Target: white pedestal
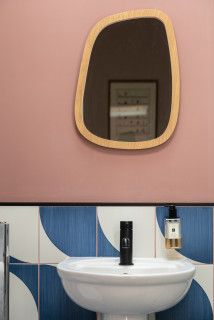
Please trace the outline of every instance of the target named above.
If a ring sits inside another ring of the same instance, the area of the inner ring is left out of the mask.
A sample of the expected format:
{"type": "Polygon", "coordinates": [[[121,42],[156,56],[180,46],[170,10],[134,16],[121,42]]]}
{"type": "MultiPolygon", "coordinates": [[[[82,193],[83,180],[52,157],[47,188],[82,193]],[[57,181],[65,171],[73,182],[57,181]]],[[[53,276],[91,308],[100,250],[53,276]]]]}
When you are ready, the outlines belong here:
{"type": "Polygon", "coordinates": [[[102,320],[148,320],[148,316],[146,315],[130,315],[126,316],[122,315],[114,315],[106,314],[102,314],[101,317],[102,320]]]}

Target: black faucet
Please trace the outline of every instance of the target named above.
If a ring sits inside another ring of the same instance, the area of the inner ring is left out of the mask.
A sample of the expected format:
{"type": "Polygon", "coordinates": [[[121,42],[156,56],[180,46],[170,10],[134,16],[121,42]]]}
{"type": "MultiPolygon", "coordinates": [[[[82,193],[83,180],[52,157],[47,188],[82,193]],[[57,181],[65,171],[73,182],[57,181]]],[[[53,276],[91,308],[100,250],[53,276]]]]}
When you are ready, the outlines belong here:
{"type": "Polygon", "coordinates": [[[133,225],[132,221],[120,221],[120,265],[133,265],[132,258],[132,249],[133,245],[132,232],[133,225]]]}

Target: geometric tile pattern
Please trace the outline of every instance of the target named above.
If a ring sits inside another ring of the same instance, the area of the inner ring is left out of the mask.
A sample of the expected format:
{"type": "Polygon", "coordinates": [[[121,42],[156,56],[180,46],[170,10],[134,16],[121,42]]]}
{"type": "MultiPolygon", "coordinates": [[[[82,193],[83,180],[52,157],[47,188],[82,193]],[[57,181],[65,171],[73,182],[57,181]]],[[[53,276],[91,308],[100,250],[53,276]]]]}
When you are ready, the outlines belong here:
{"type": "Polygon", "coordinates": [[[0,219],[9,222],[11,227],[10,238],[10,245],[12,256],[10,265],[11,285],[11,293],[10,316],[11,320],[20,320],[29,314],[32,320],[71,320],[96,320],[96,314],[78,306],[68,298],[62,286],[56,270],[56,264],[67,256],[119,256],[119,245],[118,240],[120,220],[132,220],[134,227],[134,256],[153,257],[171,255],[188,258],[196,265],[196,275],[188,294],[179,304],[172,308],[156,314],[156,320],[213,320],[213,207],[178,207],[178,214],[182,222],[183,246],[181,250],[164,251],[163,222],[167,214],[167,209],[163,207],[106,207],[84,206],[22,207],[0,207],[0,219]],[[20,297],[15,298],[14,293],[20,297]]]}
{"type": "Polygon", "coordinates": [[[98,226],[98,244],[99,242],[98,251],[98,256],[101,257],[117,257],[119,256],[119,252],[110,242],[106,237],[99,223],[98,226]]]}
{"type": "Polygon", "coordinates": [[[213,319],[213,236],[213,207],[177,207],[177,216],[181,219],[182,233],[182,248],[179,250],[166,250],[163,244],[164,240],[163,236],[164,232],[164,220],[167,216],[169,210],[165,207],[158,207],[157,210],[156,238],[157,256],[166,256],[169,254],[173,255],[178,258],[182,257],[190,259],[194,263],[196,264],[196,273],[195,278],[187,295],[183,300],[172,308],[156,314],[156,320],[179,320],[183,319],[188,320],[199,320],[197,319],[209,320],[213,319]],[[160,230],[163,235],[160,236],[160,230]],[[169,251],[175,251],[170,253],[169,251]]]}
{"type": "Polygon", "coordinates": [[[38,320],[39,316],[38,309],[38,266],[34,265],[30,265],[24,264],[20,265],[16,264],[14,265],[10,265],[10,279],[9,286],[10,284],[9,296],[10,294],[9,301],[9,319],[12,320],[24,320],[22,319],[38,320]]]}
{"type": "MultiPolygon", "coordinates": [[[[38,263],[38,222],[39,206],[0,206],[0,221],[6,221],[9,225],[9,232],[10,254],[11,256],[20,261],[31,263],[38,263]]],[[[16,260],[13,261],[15,264],[16,260]]]]}
{"type": "MultiPolygon", "coordinates": [[[[102,231],[106,239],[111,243],[113,247],[119,251],[120,225],[120,221],[127,221],[131,220],[133,223],[133,257],[140,257],[142,256],[147,257],[154,257],[155,253],[155,239],[154,226],[156,215],[156,208],[151,206],[150,207],[142,206],[126,206],[108,207],[102,206],[104,207],[97,207],[97,212],[99,224],[99,233],[98,235],[101,239],[102,235],[102,231]]],[[[98,239],[99,246],[98,248],[103,250],[106,242],[98,239]]]]}
{"type": "Polygon", "coordinates": [[[212,307],[208,298],[206,294],[198,283],[194,279],[187,294],[184,299],[172,308],[156,314],[156,320],[183,320],[181,319],[190,320],[209,320],[213,319],[212,307]]]}
{"type": "Polygon", "coordinates": [[[38,265],[15,264],[14,264],[10,264],[9,269],[10,273],[12,273],[22,281],[27,287],[31,293],[37,306],[38,306],[38,265]]]}
{"type": "Polygon", "coordinates": [[[96,320],[96,313],[88,311],[80,307],[69,299],[63,288],[59,277],[57,273],[56,266],[45,265],[41,265],[40,268],[40,320],[57,320],[61,319],[66,320],[96,320]]]}
{"type": "MultiPolygon", "coordinates": [[[[69,256],[96,256],[96,207],[40,207],[40,214],[41,222],[46,233],[52,243],[65,254],[69,256]]],[[[40,249],[43,249],[43,243],[40,244],[40,249]]]]}
{"type": "MultiPolygon", "coordinates": [[[[182,239],[183,245],[181,249],[177,251],[184,256],[192,260],[203,263],[209,264],[213,264],[213,209],[208,207],[177,207],[177,216],[181,219],[182,233],[182,239]]],[[[167,216],[169,210],[165,207],[157,207],[157,219],[160,230],[164,235],[164,220],[167,216]]]]}

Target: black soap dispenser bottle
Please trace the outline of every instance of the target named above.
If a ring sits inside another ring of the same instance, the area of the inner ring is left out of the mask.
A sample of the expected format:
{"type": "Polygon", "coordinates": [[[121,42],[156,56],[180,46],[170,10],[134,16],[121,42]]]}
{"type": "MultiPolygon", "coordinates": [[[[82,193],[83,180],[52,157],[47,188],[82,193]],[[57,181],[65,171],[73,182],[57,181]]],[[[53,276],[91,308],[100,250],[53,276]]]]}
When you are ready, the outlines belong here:
{"type": "Polygon", "coordinates": [[[169,211],[168,218],[165,219],[165,245],[166,249],[179,249],[182,247],[181,230],[181,222],[180,218],[178,218],[177,214],[177,210],[175,206],[173,205],[171,205],[168,207],[169,211]]]}

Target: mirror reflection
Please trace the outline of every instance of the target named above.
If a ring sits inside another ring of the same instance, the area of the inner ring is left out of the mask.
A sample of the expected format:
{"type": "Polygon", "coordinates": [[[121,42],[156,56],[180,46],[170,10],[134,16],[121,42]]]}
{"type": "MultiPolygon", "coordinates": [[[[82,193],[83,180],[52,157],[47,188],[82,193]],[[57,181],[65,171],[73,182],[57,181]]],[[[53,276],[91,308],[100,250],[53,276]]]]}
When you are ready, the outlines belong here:
{"type": "Polygon", "coordinates": [[[165,27],[161,21],[155,18],[138,18],[118,22],[105,27],[99,34],[94,44],[91,54],[87,75],[83,100],[83,118],[85,126],[90,132],[99,137],[110,140],[130,142],[145,141],[154,139],[162,135],[166,129],[169,122],[171,108],[172,86],[171,66],[169,48],[165,27]]]}

